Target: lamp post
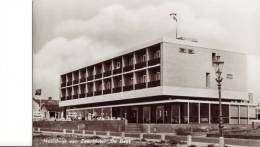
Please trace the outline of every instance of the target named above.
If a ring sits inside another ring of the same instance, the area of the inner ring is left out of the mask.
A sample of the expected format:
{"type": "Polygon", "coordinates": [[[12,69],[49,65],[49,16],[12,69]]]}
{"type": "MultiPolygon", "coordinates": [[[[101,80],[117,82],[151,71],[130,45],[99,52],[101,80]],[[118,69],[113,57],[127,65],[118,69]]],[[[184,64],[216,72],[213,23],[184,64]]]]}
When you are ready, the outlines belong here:
{"type": "Polygon", "coordinates": [[[223,78],[221,76],[224,63],[223,61],[220,61],[220,56],[216,56],[215,60],[214,58],[215,61],[213,61],[213,64],[216,74],[217,77],[216,80],[218,88],[219,100],[219,136],[222,137],[223,137],[223,127],[222,122],[223,124],[222,113],[221,97],[221,84],[223,80],[223,78]]]}

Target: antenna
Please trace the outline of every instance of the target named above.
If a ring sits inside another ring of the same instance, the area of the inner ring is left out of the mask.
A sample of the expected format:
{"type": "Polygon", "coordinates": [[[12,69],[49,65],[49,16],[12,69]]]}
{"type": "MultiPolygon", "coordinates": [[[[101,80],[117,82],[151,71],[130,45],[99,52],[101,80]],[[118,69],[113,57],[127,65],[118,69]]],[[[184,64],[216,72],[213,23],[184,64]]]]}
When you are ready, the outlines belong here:
{"type": "Polygon", "coordinates": [[[176,21],[176,39],[181,40],[185,40],[193,42],[198,42],[198,40],[193,38],[179,37],[178,36],[178,22],[177,13],[170,13],[169,15],[171,16],[174,21],[176,21]]]}
{"type": "Polygon", "coordinates": [[[174,21],[176,21],[176,39],[178,39],[178,30],[177,32],[178,28],[177,30],[178,26],[178,24],[177,13],[170,13],[169,15],[171,16],[174,21]]]}

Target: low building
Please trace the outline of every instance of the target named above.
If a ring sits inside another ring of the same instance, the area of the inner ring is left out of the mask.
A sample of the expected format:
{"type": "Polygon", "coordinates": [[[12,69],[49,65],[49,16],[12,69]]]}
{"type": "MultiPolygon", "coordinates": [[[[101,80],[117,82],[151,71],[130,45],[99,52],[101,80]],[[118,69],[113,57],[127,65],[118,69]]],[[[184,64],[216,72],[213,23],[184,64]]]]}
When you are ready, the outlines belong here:
{"type": "Polygon", "coordinates": [[[77,113],[81,118],[88,119],[99,118],[106,119],[127,119],[129,123],[185,124],[196,123],[218,123],[218,115],[219,111],[218,98],[218,91],[215,79],[216,78],[213,63],[219,55],[225,63],[222,75],[224,79],[222,83],[222,99],[223,119],[224,123],[231,124],[249,124],[256,119],[256,104],[250,103],[248,95],[248,90],[247,83],[248,79],[247,66],[247,55],[242,53],[228,51],[210,48],[195,43],[177,40],[162,39],[158,39],[128,50],[122,53],[75,70],[72,70],[60,76],[60,99],[59,106],[65,109],[67,116],[77,113]]]}
{"type": "Polygon", "coordinates": [[[57,100],[52,100],[52,99],[50,96],[47,100],[43,99],[37,99],[33,98],[33,120],[61,120],[59,119],[63,118],[63,108],[59,107],[58,103],[60,102],[57,100]]]}

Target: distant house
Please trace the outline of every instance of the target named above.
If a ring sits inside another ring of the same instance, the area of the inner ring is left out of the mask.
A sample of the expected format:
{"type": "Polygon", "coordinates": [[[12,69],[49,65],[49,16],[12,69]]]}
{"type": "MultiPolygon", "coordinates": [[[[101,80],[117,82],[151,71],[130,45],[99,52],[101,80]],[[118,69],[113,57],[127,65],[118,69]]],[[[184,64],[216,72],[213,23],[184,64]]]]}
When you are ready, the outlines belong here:
{"type": "Polygon", "coordinates": [[[58,103],[60,102],[57,100],[52,100],[52,98],[50,97],[46,100],[47,99],[42,100],[33,98],[33,119],[36,120],[54,120],[61,119],[63,116],[63,109],[59,107],[58,103]]]}

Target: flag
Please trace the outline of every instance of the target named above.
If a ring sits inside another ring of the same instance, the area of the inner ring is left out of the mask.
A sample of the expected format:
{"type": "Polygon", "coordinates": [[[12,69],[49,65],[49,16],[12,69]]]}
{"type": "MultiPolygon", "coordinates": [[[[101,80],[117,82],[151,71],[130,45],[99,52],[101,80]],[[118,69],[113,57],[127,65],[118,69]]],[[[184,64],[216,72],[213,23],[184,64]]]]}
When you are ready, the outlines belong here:
{"type": "Polygon", "coordinates": [[[176,22],[177,20],[177,14],[175,13],[170,13],[170,15],[176,22]]]}
{"type": "Polygon", "coordinates": [[[37,89],[35,92],[35,95],[41,95],[41,89],[37,89]]]}

